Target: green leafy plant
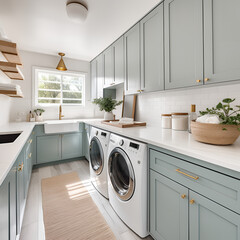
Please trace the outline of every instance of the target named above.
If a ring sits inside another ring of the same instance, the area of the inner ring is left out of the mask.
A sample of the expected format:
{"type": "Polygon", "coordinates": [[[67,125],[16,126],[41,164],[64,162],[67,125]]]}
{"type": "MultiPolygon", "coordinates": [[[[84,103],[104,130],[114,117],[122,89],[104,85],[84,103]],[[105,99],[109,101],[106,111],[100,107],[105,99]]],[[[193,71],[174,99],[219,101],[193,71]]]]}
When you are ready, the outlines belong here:
{"type": "MultiPolygon", "coordinates": [[[[200,115],[213,114],[218,115],[219,118],[221,122],[221,124],[232,125],[240,125],[240,105],[231,106],[231,102],[232,104],[235,100],[236,99],[227,98],[225,99],[224,99],[215,106],[217,107],[213,107],[210,109],[208,108],[204,111],[200,111],[200,115]]],[[[223,127],[223,130],[226,130],[226,128],[224,129],[223,127]]],[[[240,130],[240,126],[238,129],[240,130]]]]}
{"type": "Polygon", "coordinates": [[[35,109],[34,112],[37,116],[41,116],[44,111],[45,113],[45,110],[43,109],[35,109]]]}
{"type": "Polygon", "coordinates": [[[94,99],[93,103],[99,106],[101,112],[102,111],[110,112],[115,109],[116,109],[116,106],[120,105],[124,101],[118,101],[111,98],[103,98],[99,97],[101,98],[94,99]]]}

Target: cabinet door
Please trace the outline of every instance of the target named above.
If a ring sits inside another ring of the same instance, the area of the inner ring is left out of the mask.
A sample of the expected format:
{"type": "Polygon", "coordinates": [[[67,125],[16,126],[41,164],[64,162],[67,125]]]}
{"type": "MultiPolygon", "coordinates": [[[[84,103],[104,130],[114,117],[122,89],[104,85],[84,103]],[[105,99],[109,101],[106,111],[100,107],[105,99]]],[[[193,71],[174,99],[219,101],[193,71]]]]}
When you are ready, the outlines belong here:
{"type": "Polygon", "coordinates": [[[239,45],[240,41],[240,33],[239,29],[240,21],[240,16],[239,12],[240,8],[240,0],[231,0],[227,1],[223,0],[204,0],[204,42],[205,46],[204,50],[204,60],[205,78],[209,81],[205,81],[206,84],[211,84],[211,83],[235,80],[240,80],[240,49],[239,45]]]}
{"type": "Polygon", "coordinates": [[[86,124],[85,125],[85,129],[83,137],[84,139],[83,138],[83,143],[84,155],[87,160],[89,160],[89,149],[90,133],[90,125],[86,124]]]}
{"type": "Polygon", "coordinates": [[[9,174],[9,221],[9,226],[10,240],[14,240],[16,239],[17,231],[17,170],[16,163],[12,168],[9,174]]]}
{"type": "Polygon", "coordinates": [[[140,88],[140,80],[141,75],[140,72],[140,27],[139,23],[133,27],[124,35],[125,51],[125,94],[131,94],[139,92],[140,88]]]}
{"type": "Polygon", "coordinates": [[[97,63],[96,59],[92,61],[91,64],[91,98],[92,100],[96,98],[97,98],[97,63]]]}
{"type": "Polygon", "coordinates": [[[9,187],[7,179],[1,184],[0,189],[0,239],[7,240],[9,239],[9,202],[9,195],[8,197],[9,191],[9,187]]]}
{"type": "Polygon", "coordinates": [[[17,160],[17,234],[21,233],[20,232],[21,223],[23,214],[24,204],[25,200],[24,183],[24,170],[23,172],[24,166],[24,160],[25,156],[24,149],[23,149],[19,156],[17,160]]]}
{"type": "Polygon", "coordinates": [[[49,162],[56,161],[61,159],[61,136],[59,135],[52,135],[50,136],[41,136],[37,137],[37,164],[49,162]]]}
{"type": "Polygon", "coordinates": [[[99,57],[98,55],[96,62],[97,60],[97,76],[96,80],[97,90],[97,98],[102,97],[103,97],[104,78],[104,59],[102,53],[99,57]]]}
{"type": "Polygon", "coordinates": [[[115,42],[113,46],[114,60],[114,79],[116,84],[119,83],[123,83],[124,81],[124,38],[122,37],[115,42]]]}
{"type": "Polygon", "coordinates": [[[70,134],[66,134],[62,135],[62,159],[66,159],[78,157],[83,156],[83,148],[82,133],[72,133],[70,134]]]}
{"type": "Polygon", "coordinates": [[[164,89],[164,56],[163,49],[164,51],[163,44],[163,4],[161,4],[144,18],[140,23],[141,29],[141,90],[148,91],[156,91],[164,89]]]}
{"type": "Polygon", "coordinates": [[[177,183],[151,170],[150,173],[150,232],[155,239],[160,240],[184,240],[188,239],[188,189],[177,183]]]}
{"type": "Polygon", "coordinates": [[[194,204],[190,204],[189,211],[190,240],[240,240],[240,215],[237,214],[208,199],[194,192],[190,191],[189,194],[189,199],[194,200],[194,204]]]}
{"type": "Polygon", "coordinates": [[[164,3],[164,11],[165,53],[165,88],[169,89],[193,86],[203,84],[203,50],[202,17],[202,0],[166,0],[164,3]]]}
{"type": "Polygon", "coordinates": [[[113,84],[114,82],[114,61],[113,48],[111,45],[106,51],[105,49],[104,56],[104,86],[108,86],[113,84]]]}

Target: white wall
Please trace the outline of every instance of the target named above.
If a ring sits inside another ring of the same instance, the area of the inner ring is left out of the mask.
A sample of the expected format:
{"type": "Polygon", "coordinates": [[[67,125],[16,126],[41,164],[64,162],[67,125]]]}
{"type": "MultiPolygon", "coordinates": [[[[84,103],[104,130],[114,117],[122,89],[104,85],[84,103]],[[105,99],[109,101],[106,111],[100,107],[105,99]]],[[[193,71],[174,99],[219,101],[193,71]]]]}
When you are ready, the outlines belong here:
{"type": "MultiPolygon", "coordinates": [[[[59,61],[59,57],[57,55],[55,56],[25,51],[20,51],[21,60],[23,64],[22,71],[25,78],[24,81],[17,81],[20,86],[24,95],[24,99],[13,99],[12,102],[10,118],[11,121],[15,121],[16,117],[18,113],[22,116],[22,120],[25,121],[27,113],[32,110],[32,91],[33,83],[34,79],[32,79],[32,66],[51,68],[55,69],[59,61]]],[[[65,63],[69,71],[74,71],[85,72],[87,73],[85,85],[85,98],[86,96],[85,106],[63,106],[63,115],[67,118],[84,118],[103,117],[103,113],[98,111],[97,106],[93,105],[90,100],[90,63],[86,61],[75,60],[73,59],[64,58],[65,63]]],[[[43,115],[44,119],[58,119],[58,106],[44,107],[46,111],[43,115]]]]}
{"type": "Polygon", "coordinates": [[[205,86],[200,88],[166,91],[162,92],[148,93],[139,94],[137,99],[136,114],[136,120],[142,121],[146,121],[148,125],[157,125],[161,124],[161,113],[184,112],[190,112],[190,108],[191,104],[196,104],[196,108],[197,113],[202,110],[206,109],[207,107],[211,107],[216,106],[218,102],[227,97],[232,98],[236,98],[235,105],[240,105],[240,83],[236,84],[221,86],[205,86]]]}
{"type": "MultiPolygon", "coordinates": [[[[7,96],[3,95],[0,94],[0,126],[1,126],[8,123],[9,121],[10,114],[11,98],[7,96]]],[[[9,83],[11,82],[9,78],[7,78],[5,74],[1,71],[0,72],[0,83],[9,83]]]]}

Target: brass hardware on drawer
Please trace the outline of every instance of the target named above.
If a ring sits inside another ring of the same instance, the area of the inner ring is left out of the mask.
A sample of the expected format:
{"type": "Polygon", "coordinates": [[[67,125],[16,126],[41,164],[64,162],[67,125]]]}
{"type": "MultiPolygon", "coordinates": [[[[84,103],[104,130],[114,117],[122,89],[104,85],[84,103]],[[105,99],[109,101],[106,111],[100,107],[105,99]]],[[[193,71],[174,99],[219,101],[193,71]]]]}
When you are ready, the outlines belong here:
{"type": "Polygon", "coordinates": [[[177,172],[186,176],[195,180],[198,180],[199,178],[200,177],[196,176],[195,177],[181,171],[179,170],[181,169],[176,169],[177,172]]]}
{"type": "Polygon", "coordinates": [[[28,158],[31,158],[32,154],[33,153],[29,153],[28,158]]]}
{"type": "Polygon", "coordinates": [[[23,161],[22,164],[19,165],[18,170],[18,171],[22,171],[24,166],[23,161]]]}
{"type": "Polygon", "coordinates": [[[30,145],[32,143],[32,139],[30,139],[29,142],[30,145]]]}
{"type": "Polygon", "coordinates": [[[195,203],[195,200],[193,199],[192,198],[189,202],[191,205],[195,203]]]}
{"type": "Polygon", "coordinates": [[[34,135],[35,133],[33,130],[32,134],[34,135]]]}
{"type": "Polygon", "coordinates": [[[198,83],[200,83],[202,81],[198,79],[198,80],[195,81],[198,83]]]}
{"type": "Polygon", "coordinates": [[[137,92],[141,93],[141,90],[137,90],[137,92]]]}
{"type": "Polygon", "coordinates": [[[183,199],[187,198],[186,197],[186,194],[182,194],[181,197],[183,199]]]}
{"type": "Polygon", "coordinates": [[[205,78],[204,81],[206,82],[210,80],[209,78],[205,78]]]}

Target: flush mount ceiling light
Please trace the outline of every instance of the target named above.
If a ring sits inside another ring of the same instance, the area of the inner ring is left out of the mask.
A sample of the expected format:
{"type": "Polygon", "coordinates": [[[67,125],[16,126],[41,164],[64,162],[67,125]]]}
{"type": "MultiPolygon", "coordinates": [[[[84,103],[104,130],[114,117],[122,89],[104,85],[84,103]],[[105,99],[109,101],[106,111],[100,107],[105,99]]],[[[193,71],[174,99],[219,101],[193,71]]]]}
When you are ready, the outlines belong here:
{"type": "Polygon", "coordinates": [[[84,22],[87,16],[88,10],[85,6],[78,2],[68,2],[66,6],[67,13],[69,18],[75,22],[79,23],[84,22]]]}
{"type": "Polygon", "coordinates": [[[63,53],[59,53],[57,54],[61,56],[61,58],[56,68],[57,69],[61,71],[66,71],[67,69],[65,64],[63,60],[63,56],[65,56],[65,54],[63,53]]]}

